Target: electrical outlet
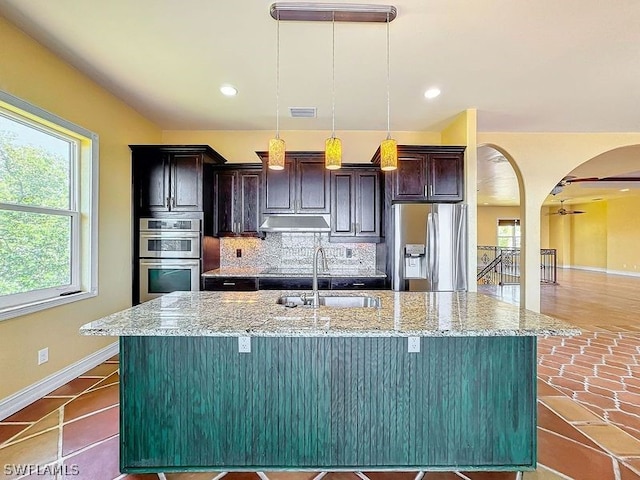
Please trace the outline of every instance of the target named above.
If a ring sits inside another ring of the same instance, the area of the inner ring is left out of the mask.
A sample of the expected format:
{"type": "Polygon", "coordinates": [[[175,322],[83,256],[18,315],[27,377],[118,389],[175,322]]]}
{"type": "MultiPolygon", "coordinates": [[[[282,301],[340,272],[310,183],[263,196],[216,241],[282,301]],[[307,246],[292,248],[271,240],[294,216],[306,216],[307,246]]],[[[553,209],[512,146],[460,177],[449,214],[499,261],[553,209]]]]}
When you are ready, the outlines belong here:
{"type": "Polygon", "coordinates": [[[38,351],[38,365],[48,362],[48,347],[47,347],[38,351]]]}
{"type": "Polygon", "coordinates": [[[249,337],[238,337],[238,343],[239,353],[250,353],[251,351],[251,338],[249,337]]]}
{"type": "Polygon", "coordinates": [[[353,254],[353,252],[351,248],[346,248],[345,251],[345,257],[348,258],[352,258],[353,254]]]}
{"type": "Polygon", "coordinates": [[[242,256],[242,249],[238,248],[237,250],[236,248],[236,256],[237,258],[241,258],[242,256]]]}
{"type": "Polygon", "coordinates": [[[420,337],[408,337],[408,352],[411,353],[419,353],[420,351],[420,337]]]}

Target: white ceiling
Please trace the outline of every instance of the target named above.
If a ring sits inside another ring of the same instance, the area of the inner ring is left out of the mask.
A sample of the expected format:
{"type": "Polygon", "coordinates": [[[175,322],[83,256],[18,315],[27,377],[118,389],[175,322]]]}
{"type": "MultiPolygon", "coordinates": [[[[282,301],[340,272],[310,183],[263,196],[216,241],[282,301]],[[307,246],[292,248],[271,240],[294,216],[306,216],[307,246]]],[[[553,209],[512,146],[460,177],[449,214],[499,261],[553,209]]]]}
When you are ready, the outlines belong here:
{"type": "MultiPolygon", "coordinates": [[[[391,131],[439,131],[464,109],[478,108],[478,131],[581,132],[640,132],[638,101],[640,89],[640,0],[561,0],[499,0],[476,2],[465,0],[397,0],[398,17],[390,24],[391,78],[391,131]],[[442,96],[427,101],[422,94],[430,86],[440,87],[442,96]]],[[[271,130],[275,129],[276,23],[268,13],[272,0],[213,1],[209,0],[0,0],[0,13],[164,129],[223,130],[271,130]],[[223,97],[218,88],[227,82],[240,90],[236,98],[223,97]]],[[[284,130],[329,130],[331,126],[331,23],[280,22],[280,127],[284,130]],[[287,118],[289,107],[318,107],[317,119],[287,118]]],[[[335,90],[336,130],[386,130],[386,24],[337,23],[336,27],[335,90]]],[[[490,148],[479,148],[479,204],[516,205],[520,201],[512,167],[490,148]]],[[[636,153],[627,156],[635,167],[616,156],[585,164],[571,174],[579,176],[602,176],[638,170],[636,153]],[[624,164],[613,173],[602,166],[624,164]]],[[[622,187],[602,190],[586,184],[573,184],[547,203],[563,198],[584,199],[612,195],[622,187]]],[[[384,4],[389,2],[366,0],[370,3],[384,4]]]]}
{"type": "MultiPolygon", "coordinates": [[[[437,131],[465,108],[478,108],[479,131],[623,132],[640,130],[637,101],[640,96],[640,1],[634,0],[607,2],[600,0],[501,0],[485,1],[453,0],[397,0],[398,17],[391,24],[391,130],[437,131]],[[443,95],[433,101],[424,100],[423,93],[430,86],[440,86],[443,95]]],[[[210,0],[0,0],[0,13],[165,129],[271,130],[275,128],[275,79],[276,23],[269,15],[270,0],[214,1],[210,0]],[[240,92],[236,98],[223,98],[218,89],[223,82],[235,85],[240,92]]],[[[385,24],[336,24],[336,130],[386,130],[386,97],[385,24]]],[[[282,119],[281,129],[328,130],[331,125],[331,23],[281,22],[281,113],[286,113],[288,106],[317,106],[318,119],[282,119]]]]}

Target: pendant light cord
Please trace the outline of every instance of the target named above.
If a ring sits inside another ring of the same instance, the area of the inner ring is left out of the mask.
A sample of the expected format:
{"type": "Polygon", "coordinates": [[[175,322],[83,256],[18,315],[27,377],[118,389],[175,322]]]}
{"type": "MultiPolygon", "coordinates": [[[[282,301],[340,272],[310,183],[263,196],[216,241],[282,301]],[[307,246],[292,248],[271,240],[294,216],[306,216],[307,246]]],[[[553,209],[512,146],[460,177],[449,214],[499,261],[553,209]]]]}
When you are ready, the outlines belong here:
{"type": "Polygon", "coordinates": [[[280,13],[278,10],[277,19],[277,40],[276,63],[276,139],[279,139],[279,90],[280,76],[279,72],[280,54],[280,13]]]}
{"type": "Polygon", "coordinates": [[[332,16],[332,138],[335,138],[335,10],[332,16]]]}
{"type": "Polygon", "coordinates": [[[386,33],[387,33],[387,79],[387,140],[391,139],[390,132],[390,25],[389,14],[387,11],[387,20],[386,25],[387,29],[386,33]]]}

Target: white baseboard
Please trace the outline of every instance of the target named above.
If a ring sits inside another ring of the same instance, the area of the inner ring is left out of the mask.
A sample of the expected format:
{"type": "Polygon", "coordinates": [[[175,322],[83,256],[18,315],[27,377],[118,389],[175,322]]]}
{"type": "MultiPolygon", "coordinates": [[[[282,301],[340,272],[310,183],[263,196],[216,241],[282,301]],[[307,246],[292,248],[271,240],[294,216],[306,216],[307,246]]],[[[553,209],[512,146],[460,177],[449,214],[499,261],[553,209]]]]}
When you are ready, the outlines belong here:
{"type": "Polygon", "coordinates": [[[580,270],[598,272],[603,273],[607,273],[607,269],[598,267],[582,266],[570,265],[563,268],[566,268],[580,270]]]}
{"type": "Polygon", "coordinates": [[[618,275],[636,277],[640,277],[640,272],[623,271],[613,270],[607,270],[607,274],[618,275]]]}
{"type": "Polygon", "coordinates": [[[117,341],[64,368],[25,388],[10,396],[0,400],[0,421],[15,413],[30,404],[103,362],[117,354],[119,349],[117,341]]]}

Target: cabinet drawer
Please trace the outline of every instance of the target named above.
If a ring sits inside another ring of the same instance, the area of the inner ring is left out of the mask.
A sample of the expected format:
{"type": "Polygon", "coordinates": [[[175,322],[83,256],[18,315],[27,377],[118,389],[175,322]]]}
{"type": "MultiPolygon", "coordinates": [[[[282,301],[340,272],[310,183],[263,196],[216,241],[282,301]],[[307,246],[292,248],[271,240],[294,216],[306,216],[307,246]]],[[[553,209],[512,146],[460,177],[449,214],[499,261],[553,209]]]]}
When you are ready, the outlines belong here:
{"type": "Polygon", "coordinates": [[[257,290],[257,279],[253,277],[208,277],[204,279],[204,290],[215,291],[253,291],[257,290]]]}
{"type": "Polygon", "coordinates": [[[333,277],[331,280],[331,289],[338,290],[345,290],[352,289],[356,290],[363,289],[385,289],[385,278],[381,277],[367,277],[363,278],[353,277],[333,277]]]}
{"type": "MultiPolygon", "coordinates": [[[[311,290],[313,280],[309,277],[298,277],[300,278],[293,277],[287,278],[270,277],[266,278],[259,278],[259,290],[311,290]]],[[[330,278],[318,278],[318,289],[325,290],[330,288],[330,278]]]]}

